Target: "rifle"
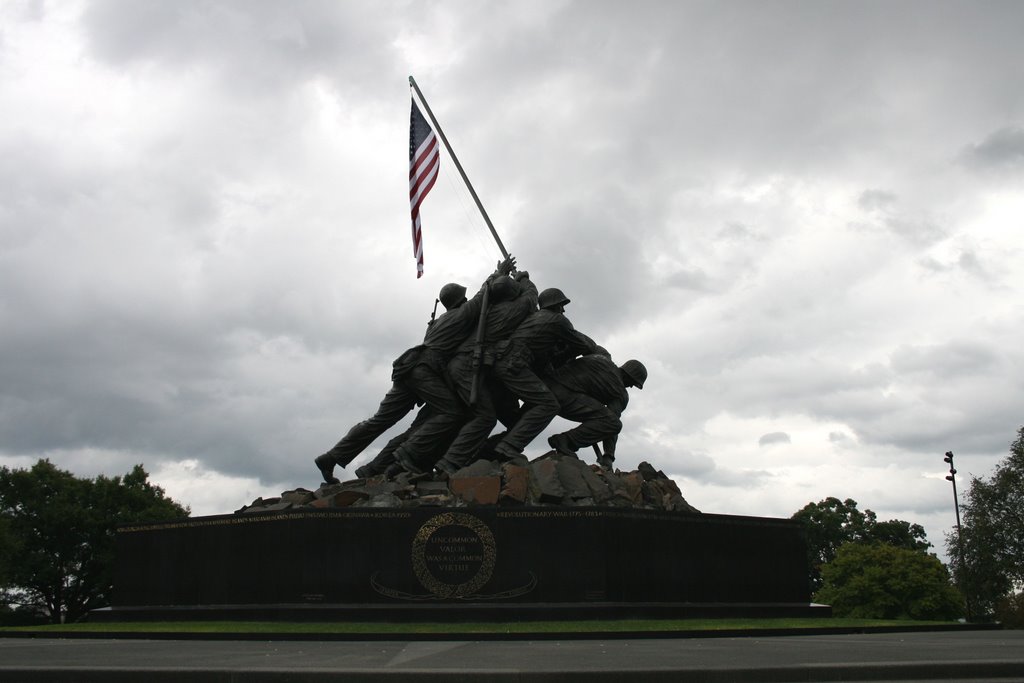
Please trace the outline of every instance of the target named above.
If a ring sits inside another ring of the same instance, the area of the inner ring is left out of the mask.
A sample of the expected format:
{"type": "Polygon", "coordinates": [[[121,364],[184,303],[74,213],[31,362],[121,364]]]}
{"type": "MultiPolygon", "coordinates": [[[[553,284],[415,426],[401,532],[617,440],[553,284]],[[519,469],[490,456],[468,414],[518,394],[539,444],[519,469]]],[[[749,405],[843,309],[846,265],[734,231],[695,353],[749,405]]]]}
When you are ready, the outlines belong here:
{"type": "Polygon", "coordinates": [[[436,315],[437,307],[440,302],[440,298],[436,298],[432,313],[429,320],[427,324],[428,330],[432,326],[435,321],[436,315]]]}
{"type": "Polygon", "coordinates": [[[471,407],[475,406],[478,396],[481,371],[486,332],[486,321],[489,304],[489,297],[490,281],[484,284],[483,296],[472,356],[473,375],[469,403],[471,407]]]}

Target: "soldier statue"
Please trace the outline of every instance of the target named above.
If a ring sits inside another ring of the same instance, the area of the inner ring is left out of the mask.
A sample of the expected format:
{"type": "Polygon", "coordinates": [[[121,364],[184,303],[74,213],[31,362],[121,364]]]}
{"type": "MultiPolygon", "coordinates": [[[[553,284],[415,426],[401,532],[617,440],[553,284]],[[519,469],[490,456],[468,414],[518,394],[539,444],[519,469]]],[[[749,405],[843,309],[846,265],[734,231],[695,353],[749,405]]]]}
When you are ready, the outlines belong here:
{"type": "Polygon", "coordinates": [[[647,377],[647,370],[639,360],[628,360],[619,368],[609,356],[599,352],[571,360],[544,378],[559,403],[558,415],[579,425],[565,432],[552,435],[547,442],[556,451],[574,455],[578,449],[603,442],[604,450],[598,457],[598,464],[605,469],[613,469],[618,435],[622,428],[621,415],[628,403],[627,387],[642,389],[647,377]]]}
{"type": "Polygon", "coordinates": [[[443,457],[435,465],[442,476],[449,476],[474,460],[499,418],[509,429],[518,417],[519,407],[515,397],[496,381],[491,371],[498,349],[507,346],[509,337],[518,327],[522,321],[537,310],[537,290],[526,271],[518,271],[513,279],[500,280],[492,283],[487,309],[482,315],[478,336],[467,339],[459,348],[448,365],[448,373],[461,399],[470,405],[470,415],[443,457]]]}
{"type": "Polygon", "coordinates": [[[576,330],[564,314],[564,308],[570,301],[560,289],[550,288],[541,292],[538,298],[539,309],[527,316],[510,336],[506,345],[498,350],[498,357],[494,366],[494,376],[515,398],[523,402],[524,408],[515,424],[493,449],[499,456],[510,459],[519,456],[523,450],[554,418],[559,408],[558,400],[537,373],[550,366],[555,355],[571,357],[594,352],[596,346],[593,340],[576,330]]]}
{"type": "Polygon", "coordinates": [[[374,440],[404,417],[418,404],[424,404],[431,409],[420,425],[394,451],[395,458],[407,469],[418,471],[417,461],[426,460],[430,451],[465,419],[466,409],[445,380],[445,370],[449,359],[458,346],[474,329],[482,306],[484,293],[490,280],[497,277],[506,278],[514,266],[514,258],[509,258],[500,263],[497,271],[490,276],[473,299],[467,301],[465,288],[452,282],[442,287],[438,298],[447,311],[429,324],[423,343],[404,352],[393,364],[392,385],[372,417],[355,425],[333,448],[314,459],[326,483],[338,483],[332,472],[335,465],[346,466],[374,440]]]}

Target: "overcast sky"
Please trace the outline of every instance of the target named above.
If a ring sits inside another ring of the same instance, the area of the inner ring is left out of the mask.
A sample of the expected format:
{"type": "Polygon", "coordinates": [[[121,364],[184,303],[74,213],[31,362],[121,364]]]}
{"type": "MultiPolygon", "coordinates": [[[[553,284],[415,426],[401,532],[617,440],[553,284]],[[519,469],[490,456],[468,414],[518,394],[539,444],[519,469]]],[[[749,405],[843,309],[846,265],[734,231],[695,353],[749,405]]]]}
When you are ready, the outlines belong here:
{"type": "MultiPolygon", "coordinates": [[[[372,412],[389,385],[391,360],[419,341],[440,285],[453,280],[476,287],[500,256],[449,158],[423,208],[426,276],[416,280],[408,213],[409,74],[416,77],[505,243],[540,287],[560,286],[571,299],[567,316],[621,361],[638,357],[651,371],[645,390],[633,390],[619,450],[620,468],[647,460],[677,480],[689,502],[706,512],[787,517],[810,501],[851,497],[880,516],[923,523],[938,551],[954,516],[942,453],[953,449],[961,475],[988,475],[1024,422],[1024,282],[1017,271],[1024,255],[1024,2],[631,2],[132,1],[58,2],[2,0],[0,9],[0,464],[22,467],[43,457],[80,475],[122,474],[138,463],[196,515],[230,512],[255,498],[320,482],[311,460],[372,412]]],[[[526,452],[542,455],[548,434],[569,426],[559,419],[526,452]]],[[[353,463],[375,455],[386,436],[353,463]]]]}

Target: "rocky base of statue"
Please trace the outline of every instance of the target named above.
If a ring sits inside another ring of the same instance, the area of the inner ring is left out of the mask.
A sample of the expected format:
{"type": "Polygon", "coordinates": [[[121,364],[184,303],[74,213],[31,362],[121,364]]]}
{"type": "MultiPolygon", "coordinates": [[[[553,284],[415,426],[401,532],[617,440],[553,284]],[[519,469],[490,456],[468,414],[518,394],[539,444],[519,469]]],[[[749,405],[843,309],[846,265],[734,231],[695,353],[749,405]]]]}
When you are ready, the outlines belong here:
{"type": "Polygon", "coordinates": [[[687,513],[700,513],[686,502],[675,482],[646,462],[632,472],[612,471],[584,463],[577,457],[552,451],[532,461],[523,458],[502,463],[482,459],[444,479],[432,474],[413,475],[405,472],[391,480],[381,476],[322,486],[315,491],[300,489],[283,492],[279,497],[259,498],[238,510],[236,514],[262,513],[308,508],[383,508],[505,506],[607,507],[658,510],[687,513]]]}

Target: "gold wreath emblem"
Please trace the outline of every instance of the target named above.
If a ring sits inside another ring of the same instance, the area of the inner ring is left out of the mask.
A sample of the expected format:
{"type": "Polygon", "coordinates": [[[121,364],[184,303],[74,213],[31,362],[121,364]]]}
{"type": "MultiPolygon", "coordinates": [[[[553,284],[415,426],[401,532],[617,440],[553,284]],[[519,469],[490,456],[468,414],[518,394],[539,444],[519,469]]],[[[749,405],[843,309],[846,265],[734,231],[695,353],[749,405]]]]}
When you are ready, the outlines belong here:
{"type": "Polygon", "coordinates": [[[476,593],[491,579],[496,559],[496,546],[492,532],[482,521],[471,515],[460,513],[444,513],[431,518],[417,532],[412,545],[412,565],[419,582],[434,595],[441,598],[462,598],[476,593]],[[428,565],[427,550],[430,539],[440,530],[449,527],[461,527],[469,530],[479,540],[481,547],[480,565],[474,576],[468,580],[457,584],[446,583],[437,578],[428,565]]]}

